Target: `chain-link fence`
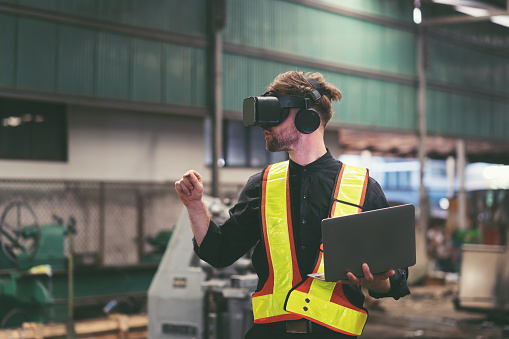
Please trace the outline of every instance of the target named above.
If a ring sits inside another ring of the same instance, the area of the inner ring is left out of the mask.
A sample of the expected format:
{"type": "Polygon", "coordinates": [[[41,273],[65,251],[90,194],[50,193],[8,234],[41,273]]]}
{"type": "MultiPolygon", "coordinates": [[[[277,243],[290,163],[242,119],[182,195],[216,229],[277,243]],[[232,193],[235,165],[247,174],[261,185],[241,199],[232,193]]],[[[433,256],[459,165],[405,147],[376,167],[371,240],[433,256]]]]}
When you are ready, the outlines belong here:
{"type": "MultiPolygon", "coordinates": [[[[0,226],[10,232],[10,238],[3,238],[2,242],[15,241],[20,234],[15,231],[20,223],[27,225],[37,223],[41,229],[46,225],[54,224],[59,221],[68,224],[71,218],[75,218],[77,233],[74,238],[74,247],[75,259],[78,263],[102,265],[129,265],[139,263],[142,256],[154,250],[146,239],[156,236],[159,231],[173,229],[183,205],[181,204],[175,191],[173,182],[161,183],[131,183],[76,181],[39,181],[17,180],[0,180],[0,212],[4,224],[0,226]]],[[[238,191],[238,187],[231,187],[225,196],[234,197],[238,191]]]]}

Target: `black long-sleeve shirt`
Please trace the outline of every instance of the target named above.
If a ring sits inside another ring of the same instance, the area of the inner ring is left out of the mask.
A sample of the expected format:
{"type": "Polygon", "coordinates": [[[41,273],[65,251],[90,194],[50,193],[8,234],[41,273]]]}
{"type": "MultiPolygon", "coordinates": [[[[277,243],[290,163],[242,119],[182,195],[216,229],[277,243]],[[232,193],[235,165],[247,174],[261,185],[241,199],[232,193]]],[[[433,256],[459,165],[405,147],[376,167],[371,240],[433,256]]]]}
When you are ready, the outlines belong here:
{"type": "MultiPolygon", "coordinates": [[[[325,155],[312,163],[302,166],[290,160],[289,169],[289,178],[292,224],[298,265],[303,280],[312,272],[318,256],[321,239],[321,220],[327,217],[330,209],[332,196],[338,172],[342,166],[341,162],[334,159],[328,150],[325,155]]],[[[230,265],[256,245],[252,255],[252,262],[259,279],[257,290],[262,288],[269,275],[269,270],[264,242],[260,210],[261,206],[261,195],[262,171],[250,177],[241,193],[237,204],[230,209],[230,217],[221,227],[211,221],[208,231],[200,246],[195,245],[195,251],[199,257],[214,267],[225,267],[230,265]]],[[[365,211],[388,207],[389,205],[381,188],[371,176],[368,181],[364,206],[365,211]]],[[[396,269],[396,274],[390,278],[391,290],[388,294],[378,294],[370,292],[373,297],[381,297],[390,296],[397,299],[410,293],[406,281],[408,272],[406,268],[396,269]]]]}

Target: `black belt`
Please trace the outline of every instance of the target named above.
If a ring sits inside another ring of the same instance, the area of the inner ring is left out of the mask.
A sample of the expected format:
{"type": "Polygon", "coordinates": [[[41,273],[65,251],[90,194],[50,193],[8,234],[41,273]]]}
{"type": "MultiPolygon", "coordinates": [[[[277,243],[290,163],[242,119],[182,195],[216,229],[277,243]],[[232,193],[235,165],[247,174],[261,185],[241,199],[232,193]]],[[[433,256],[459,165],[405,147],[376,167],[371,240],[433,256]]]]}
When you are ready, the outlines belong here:
{"type": "Polygon", "coordinates": [[[298,319],[300,320],[284,321],[269,323],[268,324],[276,327],[280,329],[289,333],[312,333],[329,332],[333,332],[326,327],[310,321],[306,319],[298,319]]]}

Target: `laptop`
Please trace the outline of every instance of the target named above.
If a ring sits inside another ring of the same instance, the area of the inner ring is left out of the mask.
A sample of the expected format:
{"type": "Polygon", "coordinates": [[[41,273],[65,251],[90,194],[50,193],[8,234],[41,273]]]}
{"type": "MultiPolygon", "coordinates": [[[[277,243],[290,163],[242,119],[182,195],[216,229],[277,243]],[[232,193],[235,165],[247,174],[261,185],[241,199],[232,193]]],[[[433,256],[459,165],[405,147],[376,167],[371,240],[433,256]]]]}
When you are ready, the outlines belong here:
{"type": "Polygon", "coordinates": [[[310,276],[331,282],[348,279],[346,273],[351,272],[358,277],[363,277],[362,264],[367,263],[372,274],[382,273],[392,269],[414,266],[416,262],[415,224],[415,207],[411,204],[406,204],[339,217],[323,219],[321,224],[322,230],[324,266],[324,274],[311,274],[310,276]]]}

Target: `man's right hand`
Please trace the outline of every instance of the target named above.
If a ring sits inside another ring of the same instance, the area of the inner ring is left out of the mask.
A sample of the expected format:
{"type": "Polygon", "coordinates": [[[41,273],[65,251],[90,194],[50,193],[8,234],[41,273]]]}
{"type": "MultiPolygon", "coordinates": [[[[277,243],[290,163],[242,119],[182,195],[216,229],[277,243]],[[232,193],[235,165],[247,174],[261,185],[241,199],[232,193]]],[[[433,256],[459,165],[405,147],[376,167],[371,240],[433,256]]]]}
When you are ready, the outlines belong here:
{"type": "Polygon", "coordinates": [[[192,230],[198,245],[199,246],[203,240],[207,232],[210,221],[210,214],[202,199],[203,195],[203,185],[201,175],[197,172],[193,170],[190,170],[179,180],[175,182],[175,188],[180,199],[187,209],[191,224],[192,230]]]}
{"type": "Polygon", "coordinates": [[[187,207],[192,204],[201,201],[203,194],[203,185],[201,176],[197,171],[191,170],[186,172],[181,179],[175,182],[175,188],[179,197],[183,204],[187,207]]]}

